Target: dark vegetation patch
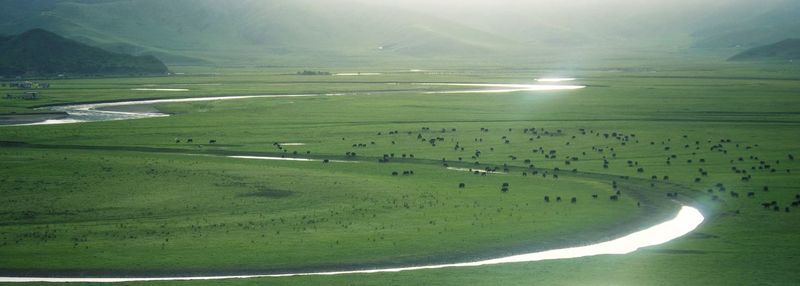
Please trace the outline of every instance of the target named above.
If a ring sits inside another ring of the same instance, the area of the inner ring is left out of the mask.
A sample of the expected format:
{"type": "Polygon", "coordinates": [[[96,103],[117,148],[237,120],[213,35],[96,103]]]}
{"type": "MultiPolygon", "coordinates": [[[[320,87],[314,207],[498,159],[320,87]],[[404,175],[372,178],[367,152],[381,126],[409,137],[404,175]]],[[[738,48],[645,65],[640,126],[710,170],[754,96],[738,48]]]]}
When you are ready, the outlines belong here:
{"type": "Polygon", "coordinates": [[[697,232],[692,232],[694,233],[690,233],[689,236],[690,238],[703,239],[714,239],[719,238],[719,236],[705,233],[697,232]]]}
{"type": "Polygon", "coordinates": [[[695,250],[675,249],[651,249],[653,250],[648,250],[649,252],[667,254],[691,254],[696,255],[706,254],[710,253],[707,251],[695,250]]]}
{"type": "Polygon", "coordinates": [[[239,195],[241,197],[253,197],[274,198],[284,198],[292,195],[294,192],[286,190],[274,189],[267,187],[258,187],[257,191],[247,193],[239,195]]]}

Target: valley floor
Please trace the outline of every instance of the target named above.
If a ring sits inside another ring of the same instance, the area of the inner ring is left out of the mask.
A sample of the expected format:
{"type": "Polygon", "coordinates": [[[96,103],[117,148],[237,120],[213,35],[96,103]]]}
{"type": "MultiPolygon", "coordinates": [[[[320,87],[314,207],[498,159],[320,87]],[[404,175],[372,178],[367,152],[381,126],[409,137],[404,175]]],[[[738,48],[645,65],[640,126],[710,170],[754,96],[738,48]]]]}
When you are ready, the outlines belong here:
{"type": "Polygon", "coordinates": [[[655,74],[634,71],[586,70],[568,74],[587,89],[498,93],[436,93],[452,87],[411,84],[420,82],[529,84],[553,70],[393,72],[377,70],[373,77],[300,76],[281,70],[222,72],[215,77],[201,74],[154,78],[80,79],[55,81],[39,101],[2,102],[0,112],[27,112],[40,105],[156,98],[269,94],[355,93],[347,96],[317,96],[153,104],[151,108],[172,116],[131,120],[40,126],[2,126],[0,135],[0,276],[56,275],[105,276],[273,273],[458,262],[602,241],[672,217],[682,202],[699,207],[707,219],[696,231],[675,241],[629,254],[453,269],[439,269],[394,273],[180,282],[150,282],[141,284],[410,285],[577,285],[606,285],[745,284],[791,285],[797,278],[799,209],[791,204],[800,200],[799,154],[800,74],[768,66],[721,65],[697,67],[673,67],[655,74]],[[247,160],[254,156],[314,159],[309,161],[247,160]],[[188,89],[178,94],[165,89],[188,89]]]}

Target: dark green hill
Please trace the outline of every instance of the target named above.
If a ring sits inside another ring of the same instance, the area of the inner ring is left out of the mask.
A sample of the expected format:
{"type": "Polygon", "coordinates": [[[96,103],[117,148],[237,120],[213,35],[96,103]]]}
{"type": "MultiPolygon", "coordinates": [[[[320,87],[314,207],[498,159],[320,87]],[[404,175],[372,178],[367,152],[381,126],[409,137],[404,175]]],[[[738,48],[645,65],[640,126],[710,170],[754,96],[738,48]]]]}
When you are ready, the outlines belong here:
{"type": "Polygon", "coordinates": [[[496,63],[503,60],[515,64],[529,60],[555,62],[561,65],[586,65],[588,61],[603,58],[629,58],[638,53],[676,55],[681,51],[710,50],[722,55],[790,38],[800,37],[800,0],[705,0],[641,1],[637,0],[563,1],[549,5],[541,5],[541,1],[487,0],[464,1],[456,0],[427,1],[423,0],[386,1],[362,0],[17,0],[0,0],[0,34],[17,34],[33,28],[42,28],[82,43],[109,51],[133,55],[152,55],[171,65],[220,65],[321,66],[341,64],[367,65],[380,62],[408,63],[453,62],[496,63]]]}
{"type": "Polygon", "coordinates": [[[44,28],[84,43],[111,51],[135,55],[153,55],[172,65],[219,63],[227,64],[260,62],[265,63],[299,62],[318,63],[325,60],[349,58],[428,57],[447,55],[475,56],[504,50],[510,44],[508,39],[424,14],[397,9],[365,1],[339,0],[322,1],[310,0],[169,0],[121,0],[93,1],[89,0],[33,1],[0,0],[0,6],[11,10],[0,12],[0,33],[15,33],[35,27],[44,28]]]}
{"type": "Polygon", "coordinates": [[[776,43],[750,49],[734,56],[729,59],[732,61],[757,61],[761,60],[765,61],[790,60],[800,60],[800,39],[787,39],[776,43]]]}
{"type": "Polygon", "coordinates": [[[109,52],[99,48],[93,47],[62,37],[51,32],[40,29],[33,29],[18,35],[0,37],[0,75],[7,76],[41,76],[61,74],[82,75],[135,74],[163,74],[167,72],[167,67],[160,61],[152,56],[134,56],[109,52]]]}

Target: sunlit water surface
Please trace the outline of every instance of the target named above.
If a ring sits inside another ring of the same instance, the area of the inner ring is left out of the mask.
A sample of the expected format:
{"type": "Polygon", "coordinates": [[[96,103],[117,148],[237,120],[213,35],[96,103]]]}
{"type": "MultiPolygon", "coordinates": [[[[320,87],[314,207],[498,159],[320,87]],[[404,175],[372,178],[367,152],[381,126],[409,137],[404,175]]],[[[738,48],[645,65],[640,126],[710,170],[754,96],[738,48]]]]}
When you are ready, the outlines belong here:
{"type": "Polygon", "coordinates": [[[0,277],[0,282],[66,282],[99,283],[147,281],[212,280],[304,276],[323,276],[395,272],[461,267],[471,267],[512,263],[517,263],[586,257],[600,255],[611,255],[628,254],[641,248],[665,243],[685,235],[697,228],[704,220],[702,213],[693,207],[683,206],[673,219],[619,238],[610,241],[589,245],[530,253],[471,262],[390,268],[383,268],[343,271],[286,273],[282,274],[222,276],[176,277],[158,277],[92,278],[60,278],[14,277],[0,277]]]}
{"type": "MultiPolygon", "coordinates": [[[[0,282],[67,282],[98,283],[150,281],[207,280],[299,276],[356,274],[394,272],[457,267],[470,267],[499,264],[575,258],[607,254],[626,254],[641,248],[665,243],[689,233],[702,223],[704,218],[698,210],[684,205],[674,219],[610,241],[584,246],[544,251],[478,261],[459,263],[390,268],[384,268],[343,271],[296,273],[257,275],[178,277],[136,277],[114,278],[48,278],[26,277],[0,277],[0,282]]],[[[262,95],[143,100],[137,101],[100,103],[50,107],[52,111],[62,111],[69,114],[69,118],[45,121],[23,125],[61,124],[96,121],[121,120],[170,116],[160,112],[130,112],[107,110],[115,107],[137,105],[148,105],[166,103],[193,102],[258,98],[326,96],[345,95],[345,93],[333,94],[262,95]]],[[[489,84],[455,83],[420,83],[420,85],[481,88],[475,89],[436,91],[426,92],[431,94],[448,93],[500,93],[526,91],[570,90],[586,88],[580,85],[540,84],[489,84]]],[[[233,159],[295,161],[304,162],[317,162],[322,161],[317,159],[252,156],[228,156],[233,159]]],[[[560,82],[575,80],[570,78],[538,79],[539,82],[560,82]]],[[[282,143],[282,145],[303,145],[303,143],[282,143]]],[[[456,171],[474,171],[476,170],[451,168],[456,171]]],[[[375,75],[365,73],[339,75],[375,75]]],[[[184,91],[177,89],[173,89],[169,91],[184,91]]],[[[333,162],[351,162],[349,161],[329,161],[333,162]]]]}
{"type": "MultiPolygon", "coordinates": [[[[113,110],[117,108],[127,106],[142,106],[166,103],[194,102],[228,100],[259,98],[300,97],[327,96],[339,96],[352,95],[357,93],[329,93],[327,94],[295,94],[273,95],[228,96],[169,99],[142,100],[66,105],[45,107],[39,109],[57,112],[63,112],[67,114],[67,118],[46,120],[39,122],[3,126],[48,125],[103,121],[110,121],[162,117],[166,117],[170,114],[153,111],[129,111],[113,110]]],[[[475,89],[464,89],[422,92],[426,94],[506,93],[512,92],[574,90],[585,88],[585,86],[579,85],[543,84],[502,84],[480,83],[413,83],[413,85],[459,87],[472,88],[475,89]]],[[[137,91],[167,91],[176,92],[189,91],[187,89],[142,88],[136,88],[137,91]]],[[[340,74],[343,75],[376,75],[372,73],[358,73],[356,74],[340,74]]]]}

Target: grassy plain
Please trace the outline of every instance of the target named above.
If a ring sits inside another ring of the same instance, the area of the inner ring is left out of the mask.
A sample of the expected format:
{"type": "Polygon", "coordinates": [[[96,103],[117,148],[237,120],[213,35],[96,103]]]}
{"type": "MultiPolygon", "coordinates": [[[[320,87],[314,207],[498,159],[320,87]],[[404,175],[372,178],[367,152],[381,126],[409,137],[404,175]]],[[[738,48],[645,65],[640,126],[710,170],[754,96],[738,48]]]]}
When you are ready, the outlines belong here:
{"type": "Polygon", "coordinates": [[[186,69],[184,75],[168,77],[57,80],[40,101],[2,101],[0,112],[25,111],[36,105],[108,100],[216,95],[363,92],[357,95],[224,101],[158,105],[172,117],[52,126],[0,127],[0,141],[9,142],[0,146],[0,202],[0,269],[3,274],[27,273],[154,274],[272,272],[299,269],[333,269],[372,265],[398,265],[462,260],[599,241],[668,217],[679,206],[665,195],[677,191],[681,201],[702,207],[707,220],[696,232],[682,239],[625,256],[609,256],[475,268],[431,270],[388,274],[217,281],[204,284],[462,285],[467,284],[627,285],[730,284],[748,281],[788,285],[797,280],[799,209],[789,206],[799,192],[798,162],[788,156],[799,156],[800,72],[793,66],[723,65],[664,66],[660,69],[598,68],[572,71],[588,88],[576,91],[493,94],[420,94],[433,87],[410,84],[414,82],[467,82],[530,83],[535,76],[552,75],[554,70],[515,70],[509,69],[443,70],[417,73],[375,69],[382,76],[292,76],[293,70],[186,69]],[[227,155],[289,156],[352,161],[356,163],[289,162],[234,159],[227,155]],[[443,168],[442,159],[453,168],[509,167],[508,174],[477,175],[443,168]],[[543,202],[544,195],[578,198],[578,204],[543,202]],[[130,90],[143,87],[191,89],[186,92],[147,92],[130,90]],[[618,181],[622,201],[611,203],[612,181],[618,181]],[[777,201],[780,210],[764,209],[760,203],[777,201]],[[392,171],[414,170],[414,176],[391,176],[392,171]],[[378,158],[395,153],[390,163],[378,163],[378,158]],[[503,182],[510,183],[509,193],[499,191],[503,182]],[[275,147],[275,142],[307,145],[275,147]]]}

